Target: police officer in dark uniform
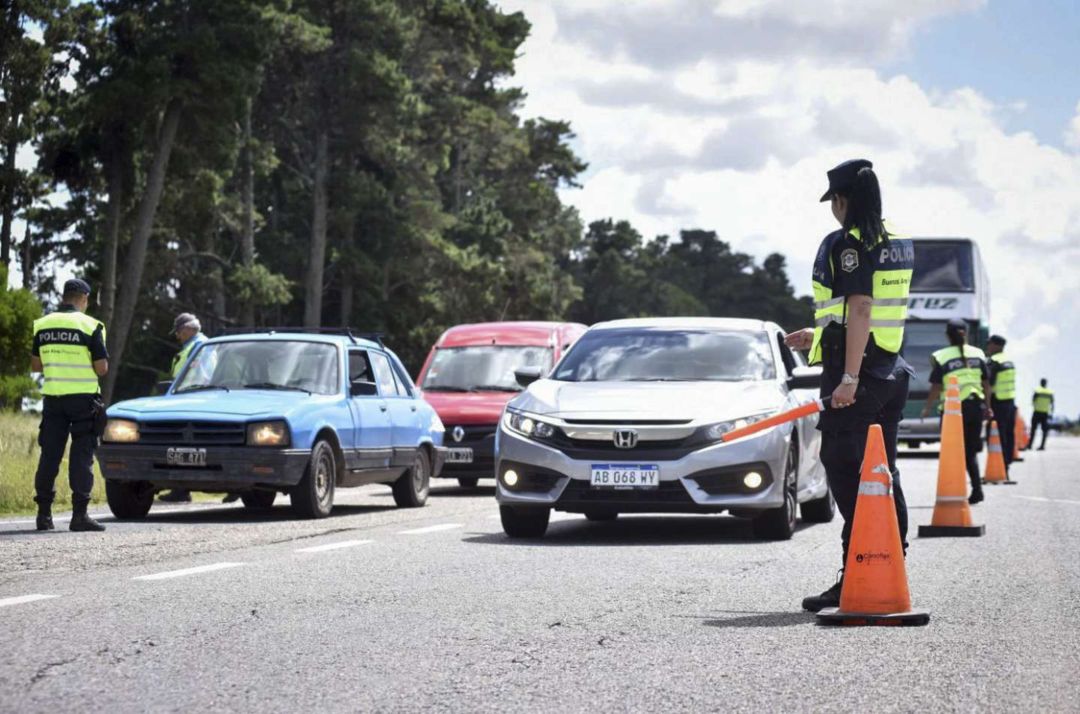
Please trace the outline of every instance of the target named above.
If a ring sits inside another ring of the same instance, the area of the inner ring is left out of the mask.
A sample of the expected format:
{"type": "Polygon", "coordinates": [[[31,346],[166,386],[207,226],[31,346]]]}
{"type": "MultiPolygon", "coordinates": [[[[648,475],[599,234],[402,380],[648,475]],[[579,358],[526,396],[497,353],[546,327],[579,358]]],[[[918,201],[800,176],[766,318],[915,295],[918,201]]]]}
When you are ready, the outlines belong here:
{"type": "Polygon", "coordinates": [[[988,358],[989,378],[991,390],[991,408],[998,428],[1007,475],[1015,456],[1015,434],[1016,412],[1015,398],[1016,386],[1016,368],[1014,363],[1005,353],[1006,338],[996,334],[989,337],[985,351],[988,358]]]}
{"type": "Polygon", "coordinates": [[[36,526],[41,531],[54,529],[51,507],[55,494],[54,487],[69,435],[71,439],[69,459],[69,481],[72,494],[73,513],[70,523],[71,531],[104,531],[104,527],[86,514],[93,484],[93,458],[105,419],[98,378],[108,373],[108,355],[105,343],[105,328],[101,322],[85,314],[91,290],[88,284],[78,278],[65,282],[61,307],[34,322],[31,364],[33,371],[44,373],[43,413],[39,434],[41,453],[35,478],[36,500],[38,507],[36,526]]]}
{"type": "MultiPolygon", "coordinates": [[[[897,434],[913,371],[898,353],[902,344],[914,258],[912,242],[892,236],[882,219],[880,187],[870,161],[862,159],[843,163],[828,172],[829,188],[821,200],[831,202],[832,213],[843,228],[827,235],[819,247],[813,271],[815,327],[796,332],[785,338],[788,346],[810,350],[810,362],[823,364],[822,399],[831,400],[831,407],[821,414],[818,427],[822,434],[821,457],[833,495],[845,522],[842,533],[843,559],[846,563],[868,430],[871,424],[879,424],[883,431],[901,539],[906,550],[907,510],[896,464],[897,434]]],[[[822,594],[804,598],[803,608],[814,612],[839,605],[843,576],[822,594]]]]}

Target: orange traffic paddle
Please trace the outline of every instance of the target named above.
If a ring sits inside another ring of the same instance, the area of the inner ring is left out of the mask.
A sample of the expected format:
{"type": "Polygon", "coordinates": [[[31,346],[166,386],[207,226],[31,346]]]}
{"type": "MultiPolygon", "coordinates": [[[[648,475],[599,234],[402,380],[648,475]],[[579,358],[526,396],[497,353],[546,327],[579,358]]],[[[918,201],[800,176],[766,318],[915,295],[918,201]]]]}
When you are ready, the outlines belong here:
{"type": "Polygon", "coordinates": [[[1008,478],[997,422],[991,420],[988,444],[988,453],[983,482],[989,484],[1003,484],[1013,485],[1017,483],[1008,478]]]}
{"type": "Polygon", "coordinates": [[[725,443],[763,431],[769,428],[787,423],[822,411],[829,408],[828,403],[819,399],[807,403],[756,422],[747,426],[732,430],[721,436],[721,441],[725,443]]]}
{"type": "Polygon", "coordinates": [[[817,615],[819,623],[834,625],[898,625],[911,626],[926,625],[930,618],[929,612],[912,610],[903,550],[892,491],[892,475],[887,459],[881,425],[870,425],[863,462],[850,543],[844,573],[839,607],[823,609],[817,615]]]}
{"type": "Polygon", "coordinates": [[[985,534],[985,525],[973,525],[971,511],[967,499],[967,483],[963,425],[957,377],[950,376],[942,425],[936,501],[931,524],[919,526],[918,537],[981,536],[985,534]]]}

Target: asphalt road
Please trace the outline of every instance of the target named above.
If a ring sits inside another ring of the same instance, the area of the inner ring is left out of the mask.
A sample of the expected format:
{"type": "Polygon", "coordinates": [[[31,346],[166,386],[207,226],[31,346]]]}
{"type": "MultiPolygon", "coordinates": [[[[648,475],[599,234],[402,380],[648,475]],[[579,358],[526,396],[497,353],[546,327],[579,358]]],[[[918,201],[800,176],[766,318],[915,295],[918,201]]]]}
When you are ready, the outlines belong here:
{"type": "MultiPolygon", "coordinates": [[[[426,509],[396,510],[385,487],[339,492],[346,504],[322,521],[293,521],[283,498],[271,516],[253,516],[238,506],[197,506],[188,510],[156,509],[144,524],[112,522],[106,534],[34,533],[29,519],[0,519],[0,711],[417,711],[735,710],[740,711],[1080,711],[1080,439],[1057,438],[1013,469],[1019,485],[988,487],[988,501],[974,510],[987,535],[977,539],[912,539],[908,571],[915,605],[931,611],[931,624],[921,628],[822,628],[798,608],[801,597],[829,586],[839,565],[839,523],[804,527],[788,543],[755,542],[746,523],[729,517],[634,516],[601,525],[562,515],[542,541],[524,544],[503,537],[491,488],[474,493],[439,484],[426,509]]],[[[914,527],[930,520],[937,469],[933,458],[905,458],[901,464],[914,527]]]]}

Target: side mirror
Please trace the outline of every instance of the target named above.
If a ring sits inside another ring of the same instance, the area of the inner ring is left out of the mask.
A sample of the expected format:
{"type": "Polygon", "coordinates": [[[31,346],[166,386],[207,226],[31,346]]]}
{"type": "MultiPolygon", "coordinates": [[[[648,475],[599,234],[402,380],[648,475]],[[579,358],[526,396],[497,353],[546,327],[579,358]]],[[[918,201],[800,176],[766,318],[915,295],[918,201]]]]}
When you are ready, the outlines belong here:
{"type": "Polygon", "coordinates": [[[525,389],[534,382],[542,378],[543,374],[542,368],[537,366],[525,366],[514,371],[516,381],[525,389]]]}
{"type": "Polygon", "coordinates": [[[356,397],[363,396],[376,396],[378,393],[378,387],[375,382],[367,381],[354,381],[350,383],[350,396],[356,397]]]}
{"type": "Polygon", "coordinates": [[[165,380],[157,382],[152,391],[150,396],[159,396],[167,393],[173,384],[173,380],[165,380]]]}
{"type": "Polygon", "coordinates": [[[792,390],[803,389],[820,389],[822,380],[822,368],[819,366],[811,367],[797,367],[792,370],[791,376],[787,377],[787,387],[792,390]]]}

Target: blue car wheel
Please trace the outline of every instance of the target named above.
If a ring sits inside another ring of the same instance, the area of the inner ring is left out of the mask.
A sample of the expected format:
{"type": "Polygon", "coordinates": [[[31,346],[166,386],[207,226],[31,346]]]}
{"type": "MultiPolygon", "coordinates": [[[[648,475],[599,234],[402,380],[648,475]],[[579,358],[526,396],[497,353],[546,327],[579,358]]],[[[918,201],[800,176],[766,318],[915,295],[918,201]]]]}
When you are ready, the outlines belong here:
{"type": "Polygon", "coordinates": [[[301,480],[291,491],[290,496],[292,507],[299,516],[306,518],[322,518],[328,516],[332,510],[337,471],[336,456],[333,448],[327,441],[319,440],[313,447],[309,463],[301,480]]]}

